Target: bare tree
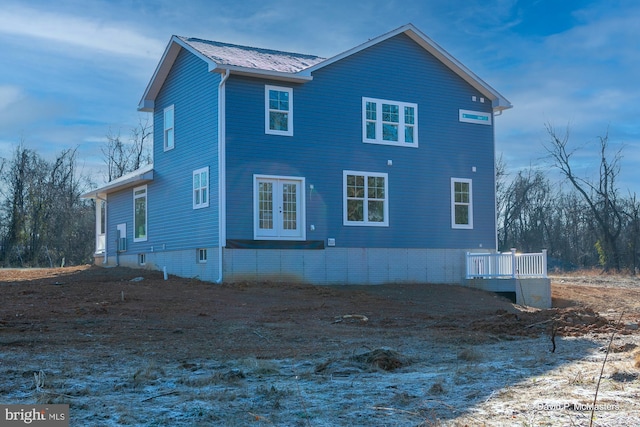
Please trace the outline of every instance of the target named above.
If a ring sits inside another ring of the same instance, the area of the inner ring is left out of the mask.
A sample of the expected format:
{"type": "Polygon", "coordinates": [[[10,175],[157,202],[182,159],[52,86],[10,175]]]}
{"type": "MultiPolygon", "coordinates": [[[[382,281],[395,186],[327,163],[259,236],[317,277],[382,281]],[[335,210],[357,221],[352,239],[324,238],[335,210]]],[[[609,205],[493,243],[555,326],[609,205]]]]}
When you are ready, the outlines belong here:
{"type": "Polygon", "coordinates": [[[63,259],[72,264],[87,262],[91,256],[94,215],[89,202],[79,199],[83,191],[85,178],[76,174],[76,149],[64,150],[51,162],[46,161],[33,150],[27,148],[21,143],[15,151],[13,159],[8,163],[0,177],[0,188],[5,189],[3,202],[0,206],[0,216],[6,225],[2,230],[2,243],[0,247],[0,261],[3,265],[36,266],[46,266],[60,265],[63,259]]]}
{"type": "Polygon", "coordinates": [[[548,123],[544,125],[551,140],[544,146],[549,154],[553,164],[572,185],[586,203],[597,225],[601,238],[596,242],[601,257],[600,261],[605,271],[612,269],[620,270],[621,265],[620,254],[618,247],[618,239],[622,230],[623,221],[621,208],[618,198],[618,190],[616,186],[616,179],[620,170],[621,149],[610,156],[608,152],[609,144],[608,131],[604,137],[599,137],[599,173],[597,181],[578,176],[573,169],[573,156],[577,151],[568,149],[569,133],[568,127],[563,136],[559,135],[553,127],[548,123]]]}
{"type": "Polygon", "coordinates": [[[107,182],[114,180],[147,164],[151,163],[152,159],[150,145],[152,141],[152,126],[149,122],[148,115],[144,118],[139,118],[138,125],[131,130],[129,141],[124,141],[119,131],[115,134],[111,128],[106,135],[107,139],[106,145],[101,148],[107,168],[107,182]]]}
{"type": "Polygon", "coordinates": [[[640,246],[640,201],[638,201],[636,193],[628,195],[627,206],[625,210],[626,222],[624,237],[626,237],[626,247],[628,248],[629,256],[629,268],[632,274],[637,274],[640,266],[639,256],[640,246]]]}
{"type": "Polygon", "coordinates": [[[130,164],[131,170],[135,170],[147,164],[151,163],[152,159],[151,152],[149,145],[152,145],[153,130],[152,126],[149,122],[149,116],[145,116],[144,121],[140,116],[137,127],[132,128],[130,141],[131,143],[131,160],[130,164]]]}
{"type": "Polygon", "coordinates": [[[547,234],[549,205],[551,203],[550,196],[550,185],[547,179],[541,171],[529,168],[526,170],[520,171],[509,185],[503,185],[502,193],[498,198],[502,204],[500,211],[501,218],[498,233],[500,250],[507,250],[512,247],[516,247],[526,250],[539,250],[547,246],[545,239],[547,234]]]}

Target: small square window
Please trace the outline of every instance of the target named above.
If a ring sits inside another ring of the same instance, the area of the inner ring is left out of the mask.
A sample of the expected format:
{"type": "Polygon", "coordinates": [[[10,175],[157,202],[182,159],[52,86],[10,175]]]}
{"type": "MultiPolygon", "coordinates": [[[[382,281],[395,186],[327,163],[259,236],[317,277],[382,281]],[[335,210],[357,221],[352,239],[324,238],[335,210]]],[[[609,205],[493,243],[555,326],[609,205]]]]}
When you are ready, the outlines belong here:
{"type": "Polygon", "coordinates": [[[202,248],[197,250],[197,262],[200,263],[206,263],[207,261],[207,249],[202,248]]]}
{"type": "Polygon", "coordinates": [[[142,253],[140,254],[138,254],[138,264],[142,266],[146,264],[146,254],[142,253]]]}

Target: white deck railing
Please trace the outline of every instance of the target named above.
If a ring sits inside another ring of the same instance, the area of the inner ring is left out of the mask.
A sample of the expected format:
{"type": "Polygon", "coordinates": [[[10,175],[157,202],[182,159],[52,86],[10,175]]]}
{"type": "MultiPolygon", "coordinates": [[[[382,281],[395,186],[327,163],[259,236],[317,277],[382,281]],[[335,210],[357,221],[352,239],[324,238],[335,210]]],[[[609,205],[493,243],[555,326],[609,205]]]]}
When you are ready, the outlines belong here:
{"type": "Polygon", "coordinates": [[[466,257],[466,278],[497,278],[536,277],[547,278],[547,251],[543,249],[541,253],[518,254],[514,248],[511,252],[501,253],[475,253],[467,252],[466,257]]]}

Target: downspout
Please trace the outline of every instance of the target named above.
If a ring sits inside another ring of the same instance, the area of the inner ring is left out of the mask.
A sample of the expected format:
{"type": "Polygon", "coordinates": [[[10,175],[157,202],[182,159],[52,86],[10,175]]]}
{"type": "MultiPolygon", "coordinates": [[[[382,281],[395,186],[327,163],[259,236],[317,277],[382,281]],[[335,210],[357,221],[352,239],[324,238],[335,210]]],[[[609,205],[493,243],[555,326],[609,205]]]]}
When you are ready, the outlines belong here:
{"type": "Polygon", "coordinates": [[[223,248],[226,243],[226,194],[225,192],[226,184],[226,97],[225,83],[231,73],[228,68],[219,83],[218,92],[218,208],[219,212],[218,255],[218,262],[219,276],[215,283],[222,283],[223,279],[223,248]]]}

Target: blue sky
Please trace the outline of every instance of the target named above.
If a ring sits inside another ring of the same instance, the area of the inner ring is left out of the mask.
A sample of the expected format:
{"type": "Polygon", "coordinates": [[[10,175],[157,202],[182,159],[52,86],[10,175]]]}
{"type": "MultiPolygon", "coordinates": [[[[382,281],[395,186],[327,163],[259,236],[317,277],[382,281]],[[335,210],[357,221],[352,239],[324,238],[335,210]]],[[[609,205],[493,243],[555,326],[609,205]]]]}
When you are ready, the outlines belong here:
{"type": "Polygon", "coordinates": [[[338,0],[247,0],[224,1],[212,0],[152,1],[32,0],[2,0],[0,18],[0,157],[10,157],[19,140],[48,158],[66,148],[78,147],[79,164],[101,185],[101,147],[110,128],[126,136],[141,115],[135,108],[172,34],[331,57],[409,22],[416,26],[508,99],[515,106],[496,119],[496,144],[511,171],[531,165],[545,166],[543,143],[548,139],[543,124],[550,123],[563,132],[569,124],[571,144],[578,149],[579,172],[596,177],[598,160],[590,148],[608,131],[612,150],[623,147],[622,173],[618,181],[625,196],[628,189],[640,193],[640,14],[640,2],[632,0],[415,0],[338,0]]]}

